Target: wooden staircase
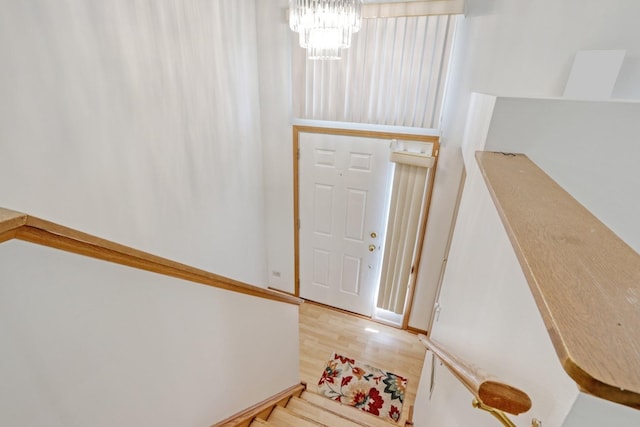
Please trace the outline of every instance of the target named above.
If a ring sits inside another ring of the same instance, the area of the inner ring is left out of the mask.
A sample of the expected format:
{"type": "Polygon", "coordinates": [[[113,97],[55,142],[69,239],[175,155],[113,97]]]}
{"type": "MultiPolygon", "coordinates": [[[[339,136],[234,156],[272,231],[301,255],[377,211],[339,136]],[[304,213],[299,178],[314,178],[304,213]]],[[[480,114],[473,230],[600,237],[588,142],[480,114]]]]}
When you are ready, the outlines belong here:
{"type": "MultiPolygon", "coordinates": [[[[399,427],[399,424],[394,423],[352,407],[333,401],[314,392],[306,391],[306,384],[302,383],[282,392],[271,398],[225,420],[214,425],[213,427],[262,427],[266,426],[287,427],[316,427],[320,426],[329,427],[399,427]]],[[[406,421],[405,427],[412,426],[412,422],[406,421]]]]}
{"type": "Polygon", "coordinates": [[[304,391],[298,396],[292,395],[287,401],[273,407],[269,414],[264,414],[255,418],[251,423],[250,427],[263,426],[294,427],[316,427],[320,426],[333,427],[389,427],[395,425],[380,418],[351,407],[341,404],[309,391],[304,391]]]}

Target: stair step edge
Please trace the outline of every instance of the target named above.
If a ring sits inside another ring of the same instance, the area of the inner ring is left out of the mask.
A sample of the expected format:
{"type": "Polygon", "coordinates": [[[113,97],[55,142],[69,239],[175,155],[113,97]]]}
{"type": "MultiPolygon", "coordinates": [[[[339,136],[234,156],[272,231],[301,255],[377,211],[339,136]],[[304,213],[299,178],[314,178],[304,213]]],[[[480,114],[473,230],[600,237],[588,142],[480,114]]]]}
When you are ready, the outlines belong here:
{"type": "Polygon", "coordinates": [[[259,418],[255,418],[251,423],[249,426],[250,427],[268,426],[272,426],[273,425],[259,418]]]}
{"type": "MultiPolygon", "coordinates": [[[[334,417],[338,419],[346,424],[350,424],[350,426],[370,427],[370,424],[357,420],[348,417],[347,415],[332,411],[329,409],[322,406],[299,397],[296,397],[295,400],[291,398],[290,402],[292,401],[301,405],[307,405],[325,413],[329,414],[334,417]]],[[[300,413],[294,408],[292,408],[292,411],[300,413]]],[[[318,422],[323,422],[319,420],[315,420],[318,422]]],[[[308,416],[311,417],[311,415],[308,416]]]]}
{"type": "Polygon", "coordinates": [[[390,427],[392,426],[399,427],[400,424],[385,420],[372,414],[370,414],[347,405],[329,399],[317,393],[306,390],[301,394],[300,398],[321,408],[338,415],[345,417],[353,422],[360,423],[368,427],[390,427]]]}
{"type": "Polygon", "coordinates": [[[296,413],[283,407],[276,407],[272,413],[267,421],[271,423],[275,426],[280,426],[283,422],[285,426],[292,425],[288,422],[293,420],[291,418],[303,421],[301,422],[298,421],[292,426],[297,427],[299,426],[330,427],[325,424],[318,422],[302,415],[296,413]]]}

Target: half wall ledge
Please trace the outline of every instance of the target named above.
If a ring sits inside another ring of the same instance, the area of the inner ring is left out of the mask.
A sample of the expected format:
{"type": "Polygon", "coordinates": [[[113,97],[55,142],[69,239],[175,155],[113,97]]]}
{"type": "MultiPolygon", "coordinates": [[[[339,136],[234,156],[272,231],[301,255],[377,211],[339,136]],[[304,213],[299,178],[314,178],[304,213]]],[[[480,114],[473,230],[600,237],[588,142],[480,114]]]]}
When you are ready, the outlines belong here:
{"type": "Polygon", "coordinates": [[[640,410],[640,303],[640,255],[608,228],[526,156],[522,154],[487,152],[476,152],[476,159],[516,254],[563,368],[583,392],[640,410]]]}

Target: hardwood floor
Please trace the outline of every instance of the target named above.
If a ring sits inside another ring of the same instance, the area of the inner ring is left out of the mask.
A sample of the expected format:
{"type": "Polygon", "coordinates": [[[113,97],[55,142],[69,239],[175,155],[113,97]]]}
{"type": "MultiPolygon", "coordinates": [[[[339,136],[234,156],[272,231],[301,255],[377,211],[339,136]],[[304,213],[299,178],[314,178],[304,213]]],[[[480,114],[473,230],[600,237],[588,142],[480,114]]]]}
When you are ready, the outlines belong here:
{"type": "Polygon", "coordinates": [[[418,341],[417,335],[368,320],[307,302],[300,306],[300,378],[307,383],[309,391],[316,392],[316,385],[330,356],[334,351],[363,363],[389,371],[407,378],[408,382],[401,420],[401,426],[408,417],[409,406],[414,405],[419,380],[426,350],[423,344],[418,341]],[[366,331],[365,328],[375,329],[378,333],[366,331]]]}

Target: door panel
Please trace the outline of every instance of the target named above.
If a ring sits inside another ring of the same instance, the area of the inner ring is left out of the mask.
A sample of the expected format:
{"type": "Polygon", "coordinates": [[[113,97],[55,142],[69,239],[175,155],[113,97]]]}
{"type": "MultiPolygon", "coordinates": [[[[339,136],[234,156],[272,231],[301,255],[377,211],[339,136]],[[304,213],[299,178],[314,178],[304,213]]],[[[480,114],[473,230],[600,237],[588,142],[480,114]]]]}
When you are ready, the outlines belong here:
{"type": "Polygon", "coordinates": [[[299,137],[300,157],[299,161],[300,251],[300,297],[369,316],[372,312],[373,299],[377,290],[382,252],[379,245],[384,241],[384,228],[388,205],[388,185],[391,166],[389,159],[389,140],[351,136],[300,132],[299,137]]]}
{"type": "Polygon", "coordinates": [[[333,218],[332,212],[333,210],[334,186],[330,185],[316,183],[315,186],[314,215],[315,233],[322,235],[331,236],[333,230],[332,226],[333,218]]]}
{"type": "Polygon", "coordinates": [[[367,192],[359,189],[350,188],[346,190],[346,198],[345,239],[349,239],[358,242],[363,242],[364,230],[366,215],[367,192]]]}

